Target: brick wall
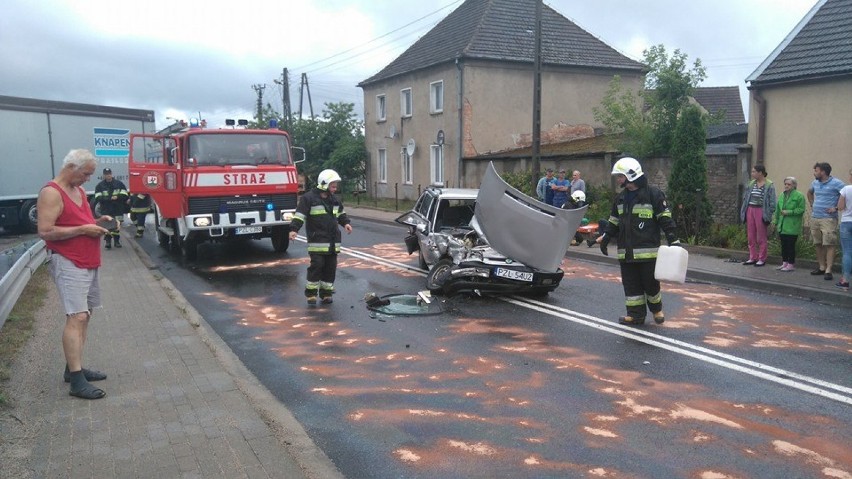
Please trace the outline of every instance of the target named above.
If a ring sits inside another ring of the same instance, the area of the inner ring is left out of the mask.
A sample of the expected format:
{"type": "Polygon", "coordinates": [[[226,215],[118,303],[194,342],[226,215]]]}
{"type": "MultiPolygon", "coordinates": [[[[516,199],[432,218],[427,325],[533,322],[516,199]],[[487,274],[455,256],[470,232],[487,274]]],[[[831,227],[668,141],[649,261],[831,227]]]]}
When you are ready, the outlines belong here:
{"type": "MultiPolygon", "coordinates": [[[[735,224],[739,222],[739,204],[743,187],[742,183],[750,168],[750,150],[746,151],[741,150],[737,153],[720,153],[707,156],[708,186],[708,197],[712,204],[714,224],[735,224]]],[[[575,169],[580,171],[587,185],[597,186],[604,184],[617,188],[611,177],[611,166],[618,157],[609,153],[595,156],[556,157],[541,158],[540,165],[542,170],[549,167],[555,170],[564,169],[569,172],[575,169]]],[[[532,163],[529,158],[519,159],[513,158],[486,160],[473,159],[464,159],[463,168],[464,181],[467,186],[477,187],[488,166],[489,162],[493,161],[498,172],[517,172],[529,170],[532,163]]],[[[642,160],[643,169],[650,183],[666,191],[672,163],[672,158],[663,157],[642,160]]]]}

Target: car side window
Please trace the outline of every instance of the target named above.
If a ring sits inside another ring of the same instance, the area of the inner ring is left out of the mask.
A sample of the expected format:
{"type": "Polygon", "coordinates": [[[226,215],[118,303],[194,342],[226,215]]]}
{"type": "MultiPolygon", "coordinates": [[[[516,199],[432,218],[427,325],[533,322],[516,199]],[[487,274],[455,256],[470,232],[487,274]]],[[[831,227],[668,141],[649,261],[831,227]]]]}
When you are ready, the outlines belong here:
{"type": "Polygon", "coordinates": [[[429,220],[429,213],[434,202],[435,198],[433,195],[427,193],[427,194],[422,195],[415,207],[415,211],[416,211],[425,218],[429,220]]]}

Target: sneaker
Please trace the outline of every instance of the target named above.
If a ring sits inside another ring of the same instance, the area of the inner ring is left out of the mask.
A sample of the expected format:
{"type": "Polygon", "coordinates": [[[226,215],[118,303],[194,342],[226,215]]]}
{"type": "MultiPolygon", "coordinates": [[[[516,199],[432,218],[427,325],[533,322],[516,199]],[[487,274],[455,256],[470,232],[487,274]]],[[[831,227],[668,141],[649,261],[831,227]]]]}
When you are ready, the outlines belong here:
{"type": "Polygon", "coordinates": [[[660,324],[664,323],[665,319],[665,317],[663,311],[660,311],[653,314],[653,317],[656,324],[660,324]]]}
{"type": "Polygon", "coordinates": [[[756,267],[760,267],[765,266],[766,263],[763,261],[758,261],[753,265],[756,267]]]}
{"type": "Polygon", "coordinates": [[[840,281],[834,285],[836,286],[836,287],[848,290],[850,285],[848,281],[846,282],[840,281]]]}
{"type": "Polygon", "coordinates": [[[317,297],[315,296],[311,296],[307,297],[307,304],[312,305],[316,305],[317,303],[317,297]]]}
{"type": "Polygon", "coordinates": [[[833,280],[833,274],[830,272],[826,272],[824,275],[824,280],[831,281],[829,280],[833,280]]]}
{"type": "Polygon", "coordinates": [[[753,265],[757,263],[757,261],[755,260],[750,259],[742,263],[744,265],[753,265]]]}
{"type": "Polygon", "coordinates": [[[793,264],[788,264],[785,268],[780,271],[785,272],[791,272],[795,271],[795,268],[793,264]]]}
{"type": "Polygon", "coordinates": [[[825,271],[820,269],[817,269],[812,271],[811,270],[810,274],[816,276],[825,274],[825,271]]]}
{"type": "Polygon", "coordinates": [[[783,262],[780,266],[775,269],[780,270],[785,270],[787,267],[789,263],[785,262],[783,262]]]}

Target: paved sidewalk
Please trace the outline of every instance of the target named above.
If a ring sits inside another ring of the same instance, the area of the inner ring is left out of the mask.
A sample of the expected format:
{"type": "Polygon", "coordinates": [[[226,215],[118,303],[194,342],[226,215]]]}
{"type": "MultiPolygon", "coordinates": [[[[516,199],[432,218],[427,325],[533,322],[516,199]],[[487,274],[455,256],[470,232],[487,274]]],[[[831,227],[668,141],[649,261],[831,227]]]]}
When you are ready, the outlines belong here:
{"type": "Polygon", "coordinates": [[[289,412],[262,387],[168,281],[146,264],[147,257],[124,232],[124,248],[104,252],[100,278],[104,308],[93,315],[87,340],[85,366],[106,372],[109,379],[94,384],[106,390],[106,398],[91,401],[71,397],[62,378],[63,358],[60,340],[62,323],[55,288],[51,283],[45,307],[48,327],[38,359],[25,367],[26,373],[11,380],[31,383],[22,390],[37,391],[32,397],[16,397],[12,419],[0,422],[0,441],[13,444],[15,464],[0,464],[0,477],[13,477],[264,478],[315,478],[342,477],[325,455],[315,446],[289,412]]]}
{"type": "MultiPolygon", "coordinates": [[[[713,248],[686,246],[690,254],[687,272],[687,281],[705,282],[779,295],[799,297],[823,303],[852,307],[852,292],[837,288],[834,284],[840,280],[840,268],[836,264],[833,270],[834,279],[829,281],[820,276],[813,276],[808,274],[818,266],[813,261],[801,260],[797,262],[797,270],[789,273],[774,269],[781,264],[781,259],[770,257],[766,267],[743,266],[741,262],[747,259],[747,252],[713,248]]],[[[618,260],[614,257],[615,247],[610,245],[610,256],[604,256],[596,246],[590,248],[584,245],[570,247],[565,256],[570,259],[616,265],[618,260]]],[[[353,218],[359,217],[397,224],[393,221],[403,212],[386,211],[363,206],[345,204],[346,211],[353,218]]]]}

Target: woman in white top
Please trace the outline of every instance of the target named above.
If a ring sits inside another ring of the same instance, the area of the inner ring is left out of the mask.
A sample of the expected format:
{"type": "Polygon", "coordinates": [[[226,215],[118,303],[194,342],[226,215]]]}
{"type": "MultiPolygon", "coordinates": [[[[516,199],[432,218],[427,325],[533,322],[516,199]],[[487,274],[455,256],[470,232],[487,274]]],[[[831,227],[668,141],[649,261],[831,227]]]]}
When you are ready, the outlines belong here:
{"type": "Polygon", "coordinates": [[[839,198],[837,208],[841,213],[840,224],[840,239],[842,251],[842,279],[835,285],[848,291],[849,287],[849,282],[852,277],[852,169],[849,170],[849,180],[846,185],[841,189],[839,198]]]}

